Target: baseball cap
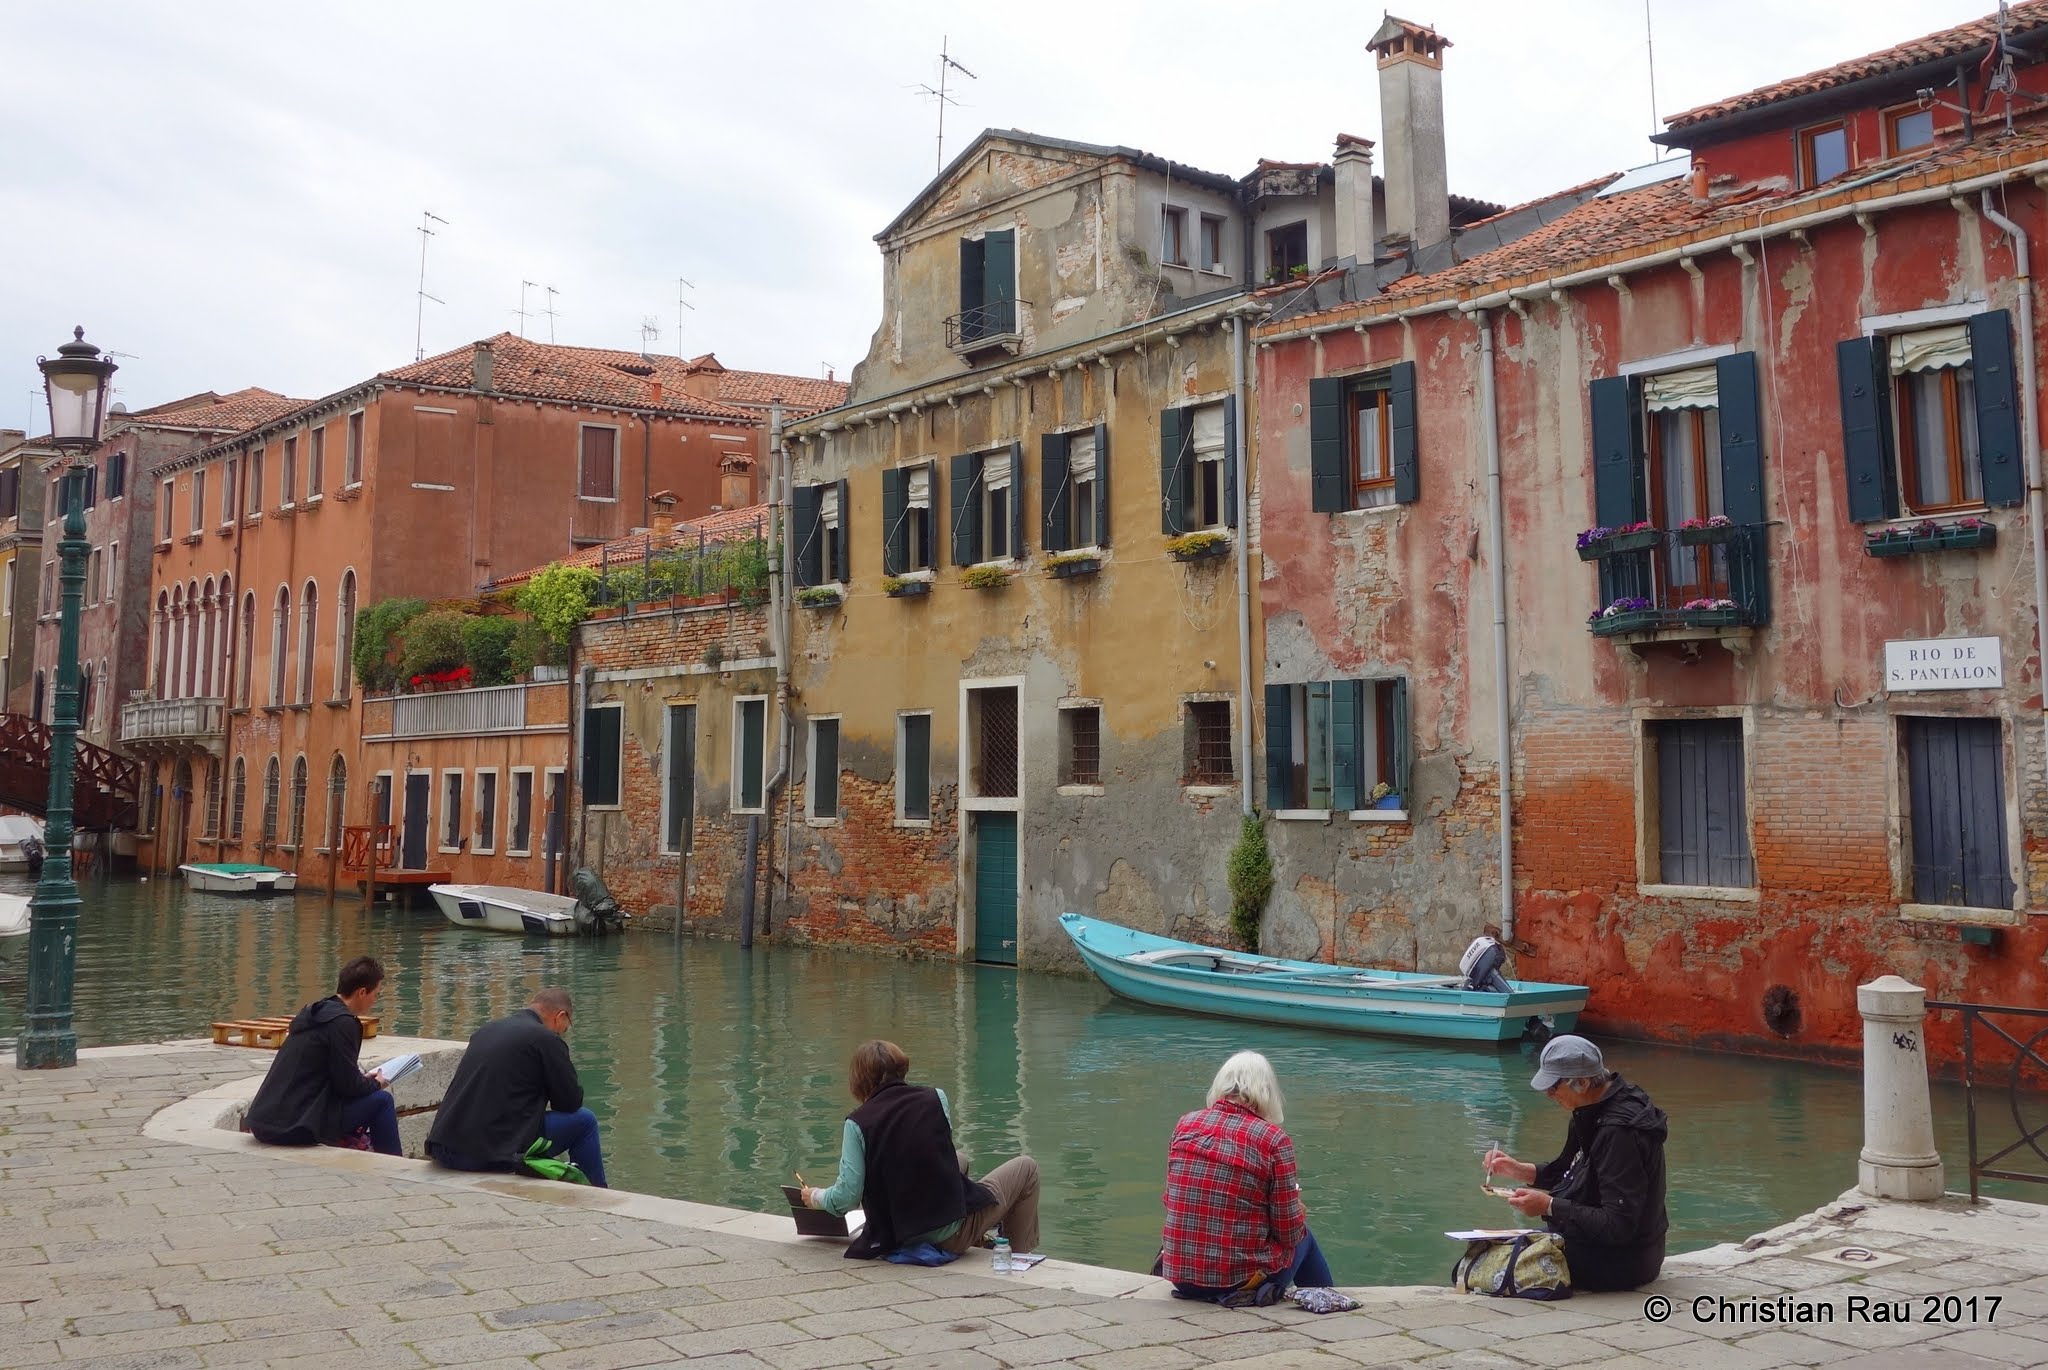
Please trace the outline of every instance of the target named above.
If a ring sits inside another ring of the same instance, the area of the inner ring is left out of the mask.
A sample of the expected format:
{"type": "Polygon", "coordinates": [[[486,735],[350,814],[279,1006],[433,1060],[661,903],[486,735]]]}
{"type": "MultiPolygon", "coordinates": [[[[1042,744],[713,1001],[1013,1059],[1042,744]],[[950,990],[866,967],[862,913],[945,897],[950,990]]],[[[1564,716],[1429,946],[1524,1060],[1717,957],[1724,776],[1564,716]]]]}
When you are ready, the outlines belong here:
{"type": "Polygon", "coordinates": [[[1561,1035],[1549,1040],[1541,1054],[1538,1071],[1531,1081],[1531,1087],[1538,1091],[1547,1091],[1563,1079],[1603,1077],[1607,1073],[1601,1050],[1588,1039],[1574,1035],[1561,1035]]]}

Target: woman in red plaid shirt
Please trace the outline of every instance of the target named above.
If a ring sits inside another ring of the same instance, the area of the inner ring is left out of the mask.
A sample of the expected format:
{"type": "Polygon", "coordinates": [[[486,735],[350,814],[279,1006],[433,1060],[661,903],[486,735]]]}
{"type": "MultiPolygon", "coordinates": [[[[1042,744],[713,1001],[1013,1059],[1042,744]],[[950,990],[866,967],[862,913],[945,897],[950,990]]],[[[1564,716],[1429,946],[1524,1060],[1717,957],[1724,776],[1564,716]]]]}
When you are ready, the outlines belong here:
{"type": "Polygon", "coordinates": [[[1210,1085],[1207,1107],[1180,1118],[1170,1146],[1164,1202],[1168,1213],[1159,1270],[1180,1296],[1229,1303],[1271,1304],[1292,1284],[1325,1288],[1333,1283],[1329,1267],[1308,1227],[1301,1200],[1292,1140],[1282,1127],[1282,1097],[1272,1067],[1264,1056],[1247,1050],[1228,1059],[1210,1085]]]}

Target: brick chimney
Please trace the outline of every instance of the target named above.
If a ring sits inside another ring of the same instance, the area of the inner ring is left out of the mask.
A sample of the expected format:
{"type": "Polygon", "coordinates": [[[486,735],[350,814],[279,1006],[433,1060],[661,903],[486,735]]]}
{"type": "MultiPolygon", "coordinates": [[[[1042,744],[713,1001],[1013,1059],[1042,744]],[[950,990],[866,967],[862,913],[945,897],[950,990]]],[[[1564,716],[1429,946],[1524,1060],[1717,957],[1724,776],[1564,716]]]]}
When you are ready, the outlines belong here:
{"type": "Polygon", "coordinates": [[[1404,239],[1415,249],[1427,248],[1450,238],[1450,221],[1442,92],[1442,53],[1452,44],[1431,28],[1388,15],[1367,45],[1377,56],[1385,166],[1386,237],[1404,239]]]}
{"type": "Polygon", "coordinates": [[[489,341],[479,341],[474,344],[472,363],[472,387],[479,392],[490,393],[494,387],[494,353],[489,341]]]}
{"type": "Polygon", "coordinates": [[[735,452],[726,455],[720,462],[721,480],[720,505],[726,509],[742,508],[753,503],[753,476],[754,462],[751,456],[735,452]]]}
{"type": "Polygon", "coordinates": [[[677,498],[673,491],[665,489],[653,494],[650,498],[652,508],[651,541],[657,549],[666,547],[673,539],[676,524],[675,509],[677,498]]]}
{"type": "Polygon", "coordinates": [[[1335,185],[1335,257],[1370,265],[1374,259],[1376,242],[1373,202],[1373,141],[1341,133],[1337,138],[1333,161],[1335,185]]]}

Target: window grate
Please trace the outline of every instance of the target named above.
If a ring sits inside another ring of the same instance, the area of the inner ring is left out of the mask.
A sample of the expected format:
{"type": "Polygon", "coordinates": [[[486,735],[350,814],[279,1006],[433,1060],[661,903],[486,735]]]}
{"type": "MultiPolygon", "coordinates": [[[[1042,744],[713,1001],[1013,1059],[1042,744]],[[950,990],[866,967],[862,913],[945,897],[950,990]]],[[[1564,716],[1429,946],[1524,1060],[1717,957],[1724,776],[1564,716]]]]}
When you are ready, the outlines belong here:
{"type": "Polygon", "coordinates": [[[1229,701],[1195,701],[1188,704],[1188,728],[1190,735],[1190,763],[1187,783],[1198,785],[1218,785],[1232,783],[1234,772],[1229,701]]]}
{"type": "Polygon", "coordinates": [[[1101,785],[1100,751],[1100,709],[1093,707],[1067,709],[1063,714],[1067,727],[1067,772],[1063,783],[1074,785],[1101,785]]]}
{"type": "Polygon", "coordinates": [[[1018,716],[1017,691],[1013,688],[978,690],[980,782],[977,793],[982,797],[1015,798],[1018,792],[1018,716]]]}

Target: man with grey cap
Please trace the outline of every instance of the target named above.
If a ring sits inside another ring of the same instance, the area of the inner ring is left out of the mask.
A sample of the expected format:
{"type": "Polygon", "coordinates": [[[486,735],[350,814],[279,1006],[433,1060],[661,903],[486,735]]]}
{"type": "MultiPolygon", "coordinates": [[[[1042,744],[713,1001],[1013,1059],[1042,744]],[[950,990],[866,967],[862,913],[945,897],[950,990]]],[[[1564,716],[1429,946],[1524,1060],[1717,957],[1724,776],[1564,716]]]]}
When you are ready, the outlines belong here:
{"type": "Polygon", "coordinates": [[[1606,1068],[1600,1049],[1584,1037],[1562,1034],[1545,1045],[1531,1086],[1571,1112],[1567,1139],[1559,1157],[1544,1165],[1519,1161],[1496,1149],[1485,1157],[1488,1170],[1523,1182],[1506,1200],[1526,1216],[1544,1218],[1549,1228],[1563,1237],[1574,1288],[1591,1292],[1635,1289],[1657,1277],[1664,1255],[1668,1227],[1664,1149],[1669,1121],[1641,1089],[1606,1068]]]}

